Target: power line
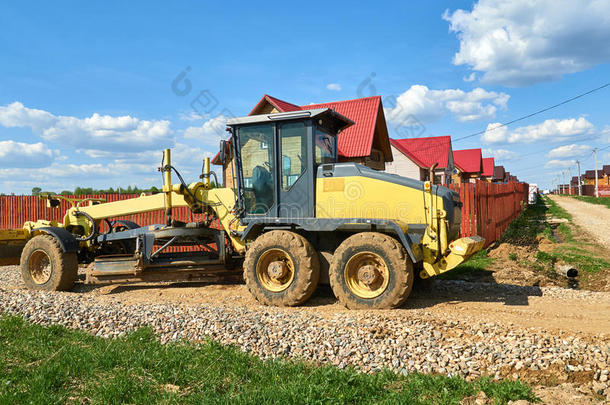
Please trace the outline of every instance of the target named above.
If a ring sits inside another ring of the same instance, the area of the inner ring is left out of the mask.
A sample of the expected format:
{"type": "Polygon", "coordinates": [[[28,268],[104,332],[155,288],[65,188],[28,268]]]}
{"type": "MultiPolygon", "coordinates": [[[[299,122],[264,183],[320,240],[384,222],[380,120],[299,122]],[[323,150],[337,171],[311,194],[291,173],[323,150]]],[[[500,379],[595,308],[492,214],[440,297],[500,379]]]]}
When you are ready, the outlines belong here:
{"type": "Polygon", "coordinates": [[[578,99],[602,89],[610,86],[610,82],[603,85],[593,89],[586,92],[570,98],[559,103],[524,116],[518,118],[499,125],[493,128],[477,132],[463,137],[457,138],[452,141],[457,141],[484,134],[484,133],[492,131],[526,119],[550,110],[558,107],[578,99]]]}
{"type": "MultiPolygon", "coordinates": [[[[455,138],[451,137],[451,143],[466,139],[489,132],[493,131],[498,129],[526,119],[550,110],[558,107],[583,97],[610,86],[609,82],[598,87],[565,100],[561,102],[534,112],[524,116],[520,117],[499,125],[490,129],[487,129],[461,137],[455,138]]],[[[432,145],[428,145],[412,150],[415,151],[423,151],[429,149],[436,148],[439,146],[436,144],[432,145]]]]}

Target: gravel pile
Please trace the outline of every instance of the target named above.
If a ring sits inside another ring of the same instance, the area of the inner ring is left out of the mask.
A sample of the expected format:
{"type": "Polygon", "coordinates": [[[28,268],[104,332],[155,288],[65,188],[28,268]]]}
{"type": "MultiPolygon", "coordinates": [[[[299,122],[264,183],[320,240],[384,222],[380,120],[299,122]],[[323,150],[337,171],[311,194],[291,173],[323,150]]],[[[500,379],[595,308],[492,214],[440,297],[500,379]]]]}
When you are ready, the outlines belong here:
{"type": "MultiPolygon", "coordinates": [[[[97,336],[108,337],[122,336],[129,331],[148,325],[159,335],[162,342],[185,339],[197,342],[209,338],[224,344],[231,344],[264,358],[293,357],[320,363],[329,363],[342,367],[353,365],[367,373],[387,367],[406,374],[413,371],[465,376],[468,380],[486,374],[499,378],[505,377],[532,380],[532,375],[543,376],[559,381],[595,382],[604,391],[609,392],[610,346],[607,338],[550,334],[538,329],[517,329],[498,324],[459,319],[438,319],[422,310],[410,310],[407,316],[397,316],[390,311],[349,311],[323,313],[307,308],[298,309],[213,305],[157,305],[145,304],[127,305],[115,302],[102,302],[87,294],[37,292],[3,286],[16,282],[17,272],[0,270],[0,304],[6,312],[20,315],[33,322],[46,325],[57,324],[85,330],[97,336]]],[[[473,283],[439,282],[435,287],[439,292],[467,288],[473,283]]],[[[552,288],[540,288],[541,293],[565,295],[567,290],[552,288]]],[[[569,293],[591,295],[588,299],[595,298],[595,293],[575,291],[569,293]]],[[[488,288],[507,288],[506,285],[488,288]]]]}

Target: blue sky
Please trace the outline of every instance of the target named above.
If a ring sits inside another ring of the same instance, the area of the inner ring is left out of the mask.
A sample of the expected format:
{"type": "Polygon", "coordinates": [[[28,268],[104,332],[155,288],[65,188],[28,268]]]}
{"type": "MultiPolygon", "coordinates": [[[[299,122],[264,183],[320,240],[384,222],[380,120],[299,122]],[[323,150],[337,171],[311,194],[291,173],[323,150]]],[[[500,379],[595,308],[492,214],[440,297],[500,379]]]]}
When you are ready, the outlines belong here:
{"type": "MultiPolygon", "coordinates": [[[[58,192],[76,187],[158,186],[161,179],[156,171],[163,147],[174,147],[175,163],[189,179],[195,180],[203,157],[215,154],[226,116],[246,115],[264,93],[298,104],[338,100],[378,94],[383,97],[392,138],[411,133],[413,122],[424,126],[423,136],[451,134],[456,139],[530,113],[606,83],[610,76],[610,4],[606,1],[577,2],[481,0],[473,3],[460,1],[361,3],[348,2],[266,3],[262,5],[233,2],[93,2],[13,2],[0,5],[0,193],[28,194],[34,185],[58,192]],[[171,85],[183,71],[191,87],[182,79],[171,85]]],[[[454,149],[480,147],[519,179],[548,187],[562,169],[576,174],[575,160],[580,158],[583,170],[593,168],[592,147],[606,148],[598,154],[600,163],[610,164],[610,120],[608,116],[610,87],[576,101],[504,128],[454,143],[454,149]]]]}

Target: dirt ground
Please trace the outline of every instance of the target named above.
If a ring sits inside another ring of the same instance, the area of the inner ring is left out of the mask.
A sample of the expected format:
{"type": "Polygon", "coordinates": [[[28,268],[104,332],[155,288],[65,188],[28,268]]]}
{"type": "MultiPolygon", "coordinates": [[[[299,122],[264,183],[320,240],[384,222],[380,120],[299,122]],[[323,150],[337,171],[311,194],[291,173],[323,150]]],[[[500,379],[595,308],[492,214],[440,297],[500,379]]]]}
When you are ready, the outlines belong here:
{"type": "Polygon", "coordinates": [[[610,250],[610,210],[604,206],[580,201],[573,198],[551,195],[550,198],[557,203],[560,207],[569,212],[572,216],[572,221],[595,239],[599,243],[610,250]]]}

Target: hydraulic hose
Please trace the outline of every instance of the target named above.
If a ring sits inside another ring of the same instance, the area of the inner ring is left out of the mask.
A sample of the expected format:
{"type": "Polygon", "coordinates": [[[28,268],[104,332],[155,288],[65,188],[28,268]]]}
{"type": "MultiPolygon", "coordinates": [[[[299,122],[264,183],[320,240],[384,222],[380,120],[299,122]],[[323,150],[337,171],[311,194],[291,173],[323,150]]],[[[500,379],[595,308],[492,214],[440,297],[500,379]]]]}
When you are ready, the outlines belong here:
{"type": "Polygon", "coordinates": [[[86,242],[91,240],[96,236],[98,232],[98,228],[97,224],[91,216],[85,212],[81,211],[75,211],[74,214],[76,216],[83,216],[92,224],[92,228],[90,234],[86,237],[75,237],[77,241],[82,242],[86,242]]]}

